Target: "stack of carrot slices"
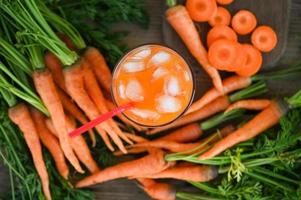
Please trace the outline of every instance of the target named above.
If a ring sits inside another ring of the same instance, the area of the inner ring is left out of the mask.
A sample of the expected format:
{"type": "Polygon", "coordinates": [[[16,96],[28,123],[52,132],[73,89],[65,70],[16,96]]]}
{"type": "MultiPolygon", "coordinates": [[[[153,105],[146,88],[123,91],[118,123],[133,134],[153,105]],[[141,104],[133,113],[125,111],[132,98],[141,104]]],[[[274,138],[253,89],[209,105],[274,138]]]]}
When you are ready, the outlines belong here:
{"type": "Polygon", "coordinates": [[[207,35],[208,59],[212,66],[219,70],[234,72],[241,76],[249,77],[257,73],[260,69],[263,63],[262,52],[267,53],[273,50],[277,44],[277,36],[274,30],[270,27],[265,25],[257,26],[257,20],[255,15],[251,11],[245,10],[240,10],[232,17],[230,13],[226,8],[221,6],[230,4],[235,0],[186,0],[186,7],[192,19],[197,22],[208,22],[212,28],[210,30],[207,35]],[[251,44],[241,44],[238,40],[238,34],[243,36],[251,34],[251,44]]]}

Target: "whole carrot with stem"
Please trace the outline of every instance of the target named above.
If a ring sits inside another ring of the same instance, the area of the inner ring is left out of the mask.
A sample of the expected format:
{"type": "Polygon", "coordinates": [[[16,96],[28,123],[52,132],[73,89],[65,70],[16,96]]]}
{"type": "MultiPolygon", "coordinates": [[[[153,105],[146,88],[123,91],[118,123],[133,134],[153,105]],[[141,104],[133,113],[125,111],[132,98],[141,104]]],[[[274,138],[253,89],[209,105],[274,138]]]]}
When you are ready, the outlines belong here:
{"type": "Polygon", "coordinates": [[[44,194],[47,200],[52,200],[49,185],[49,178],[45,163],[43,159],[42,150],[37,131],[31,116],[29,110],[25,104],[20,103],[15,106],[10,108],[8,114],[9,112],[9,117],[14,123],[18,125],[24,136],[24,138],[29,149],[31,153],[35,167],[38,173],[41,180],[44,194]]]}
{"type": "Polygon", "coordinates": [[[239,109],[254,110],[262,110],[269,106],[271,102],[271,100],[265,99],[249,99],[245,100],[242,100],[234,103],[229,106],[225,112],[229,112],[235,109],[239,109]]]}
{"type": "Polygon", "coordinates": [[[185,125],[186,124],[201,120],[202,120],[215,114],[222,111],[226,110],[230,105],[232,103],[240,100],[249,98],[260,95],[266,92],[267,91],[267,87],[265,83],[263,82],[258,82],[244,89],[234,93],[227,96],[221,96],[215,99],[203,107],[193,112],[183,116],[181,118],[170,124],[165,126],[153,129],[147,132],[149,134],[154,134],[170,129],[185,125]]]}
{"type": "Polygon", "coordinates": [[[29,111],[31,111],[31,115],[33,119],[37,132],[41,141],[44,145],[49,151],[55,162],[56,167],[59,173],[63,178],[67,180],[69,175],[69,169],[65,159],[64,154],[56,137],[52,135],[52,134],[47,127],[45,123],[46,118],[42,113],[37,110],[33,108],[29,111]]]}
{"type": "Polygon", "coordinates": [[[200,37],[192,20],[188,12],[184,6],[180,5],[175,6],[175,1],[166,1],[170,7],[166,12],[166,18],[169,23],[178,34],[181,38],[190,52],[196,59],[211,78],[216,89],[220,94],[224,94],[224,90],[221,78],[217,69],[210,65],[207,56],[207,52],[201,41],[200,37]]]}
{"type": "MultiPolygon", "coordinates": [[[[301,70],[301,63],[299,63],[295,65],[287,68],[278,70],[276,71],[258,74],[250,77],[242,77],[234,75],[223,80],[224,91],[224,95],[235,91],[241,89],[245,88],[251,85],[253,82],[265,80],[275,80],[284,79],[290,77],[298,76],[300,74],[301,70]]],[[[206,92],[200,99],[193,103],[189,109],[185,114],[186,115],[199,109],[200,109],[217,98],[221,96],[222,96],[216,88],[212,88],[206,92]]]]}

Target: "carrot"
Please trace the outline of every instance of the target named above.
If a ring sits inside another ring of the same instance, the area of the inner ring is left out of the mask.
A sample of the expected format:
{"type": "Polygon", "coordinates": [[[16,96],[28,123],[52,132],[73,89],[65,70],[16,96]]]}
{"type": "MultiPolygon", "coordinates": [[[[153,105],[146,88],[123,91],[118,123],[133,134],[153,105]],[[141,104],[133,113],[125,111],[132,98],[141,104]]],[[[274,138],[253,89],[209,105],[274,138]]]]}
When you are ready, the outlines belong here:
{"type": "Polygon", "coordinates": [[[151,179],[142,178],[138,178],[137,181],[143,186],[141,186],[144,191],[153,199],[162,200],[175,200],[176,198],[176,192],[174,188],[169,184],[165,183],[158,183],[151,179]]]}
{"type": "Polygon", "coordinates": [[[62,33],[57,33],[57,34],[61,40],[65,43],[68,48],[74,51],[75,51],[77,50],[74,44],[70,38],[70,36],[69,38],[66,34],[62,33]]]}
{"type": "Polygon", "coordinates": [[[229,27],[224,25],[216,25],[218,26],[214,26],[208,33],[207,38],[207,46],[209,47],[216,41],[220,39],[225,39],[230,41],[237,42],[238,40],[237,34],[229,27]]]}
{"type": "Polygon", "coordinates": [[[132,161],[124,162],[114,166],[110,167],[107,168],[97,173],[87,177],[79,181],[76,185],[77,188],[85,187],[99,183],[101,183],[112,180],[127,177],[137,176],[138,175],[140,176],[157,173],[167,168],[166,167],[170,166],[170,163],[166,162],[164,159],[164,152],[159,150],[157,150],[146,156],[132,161]]]}
{"type": "Polygon", "coordinates": [[[92,68],[100,84],[107,92],[111,93],[110,84],[111,84],[112,76],[111,72],[103,56],[99,51],[98,49],[92,47],[88,47],[84,54],[84,57],[88,62],[92,68]]]}
{"type": "MultiPolygon", "coordinates": [[[[169,129],[178,127],[190,123],[204,119],[217,113],[225,110],[230,104],[229,97],[227,96],[221,96],[209,103],[203,107],[180,118],[174,122],[168,125],[161,127],[156,128],[149,131],[148,134],[155,134],[169,129]]],[[[188,129],[193,129],[192,125],[188,125],[177,131],[180,133],[186,134],[191,133],[192,135],[193,131],[188,129]]],[[[198,127],[193,130],[200,132],[202,132],[201,131],[198,124],[193,124],[193,126],[198,127]]]]}
{"type": "MultiPolygon", "coordinates": [[[[75,64],[71,67],[64,70],[65,83],[66,83],[67,90],[69,94],[75,101],[79,107],[83,110],[90,120],[92,120],[99,116],[100,114],[96,106],[90,98],[86,91],[84,87],[84,83],[82,70],[81,66],[84,62],[81,60],[75,64]]],[[[107,135],[108,133],[114,142],[119,148],[121,150],[126,154],[126,150],[122,142],[118,136],[114,131],[107,123],[108,122],[104,122],[96,126],[96,128],[106,145],[111,151],[114,151],[114,147],[112,145],[107,135]]]]}
{"type": "Polygon", "coordinates": [[[241,35],[245,35],[250,33],[254,30],[257,25],[257,20],[254,14],[251,12],[247,10],[241,10],[238,12],[233,16],[231,24],[232,24],[232,27],[236,32],[237,33],[241,35]]]}
{"type": "Polygon", "coordinates": [[[246,53],[242,50],[242,46],[239,43],[235,42],[225,39],[220,39],[211,44],[208,53],[208,58],[211,64],[216,68],[220,70],[224,70],[232,72],[237,70],[238,69],[239,69],[245,64],[246,60],[246,53]]]}
{"type": "MultiPolygon", "coordinates": [[[[109,111],[106,105],[106,102],[103,95],[101,90],[98,85],[97,81],[93,73],[85,59],[83,59],[82,68],[83,66],[83,71],[84,85],[88,95],[89,95],[92,100],[101,114],[103,114],[109,111]]],[[[112,119],[108,119],[106,122],[110,125],[117,135],[125,141],[130,144],[133,144],[123,133],[119,128],[115,121],[112,119]]]]}
{"type": "Polygon", "coordinates": [[[252,34],[251,39],[253,45],[258,49],[263,52],[269,52],[273,50],[276,47],[277,43],[277,35],[273,29],[271,27],[267,26],[258,26],[252,34]]]}
{"type": "Polygon", "coordinates": [[[209,21],[208,21],[211,26],[213,27],[219,25],[224,25],[228,26],[230,24],[231,20],[231,15],[229,11],[225,8],[221,7],[217,7],[217,11],[214,16],[213,15],[209,21]]]}
{"type": "Polygon", "coordinates": [[[253,138],[269,128],[270,128],[279,122],[280,118],[285,114],[285,111],[281,108],[280,103],[276,102],[272,102],[270,105],[258,114],[256,116],[243,126],[237,130],[233,132],[223,139],[218,142],[209,150],[200,156],[199,159],[208,159],[213,157],[219,154],[233,146],[239,143],[250,139],[253,138]]]}
{"type": "Polygon", "coordinates": [[[222,5],[226,5],[230,4],[235,0],[216,0],[217,2],[218,3],[222,5]]]}
{"type": "MultiPolygon", "coordinates": [[[[66,93],[61,90],[62,89],[57,88],[57,91],[60,99],[65,110],[66,111],[70,114],[82,124],[84,124],[88,122],[88,120],[84,114],[72,101],[66,93]]],[[[91,129],[87,132],[89,132],[89,136],[92,142],[92,145],[93,147],[96,146],[96,139],[94,133],[92,129],[91,129]]]]}
{"type": "Polygon", "coordinates": [[[78,160],[75,155],[68,141],[67,129],[66,128],[65,116],[62,104],[60,100],[55,86],[51,75],[49,71],[45,70],[46,71],[35,71],[33,74],[33,78],[35,87],[43,102],[50,113],[51,117],[53,120],[55,130],[58,132],[60,144],[64,153],[66,157],[78,172],[82,173],[84,172],[81,167],[78,160]]]}
{"type": "MultiPolygon", "coordinates": [[[[227,94],[237,90],[247,87],[252,83],[252,81],[250,77],[230,76],[232,77],[226,78],[224,81],[223,79],[224,93],[227,94]]],[[[216,88],[213,88],[208,91],[198,100],[192,104],[192,105],[186,113],[187,114],[195,111],[203,107],[207,104],[219,97],[222,96],[216,88]]]]}
{"type": "Polygon", "coordinates": [[[140,136],[129,133],[125,133],[127,132],[123,133],[129,138],[135,142],[138,143],[149,141],[147,139],[140,136]]]}
{"type": "Polygon", "coordinates": [[[39,111],[33,108],[31,110],[31,114],[38,134],[41,141],[48,150],[52,156],[55,162],[56,167],[59,173],[63,178],[67,180],[69,175],[69,170],[65,159],[64,154],[59,144],[59,142],[55,136],[53,136],[49,129],[47,127],[45,123],[45,121],[46,117],[39,111]]]}
{"type": "Polygon", "coordinates": [[[52,200],[51,195],[49,187],[49,178],[45,163],[43,159],[42,150],[37,131],[31,116],[29,110],[25,104],[21,103],[20,103],[15,106],[10,108],[8,112],[9,116],[10,119],[19,127],[23,134],[27,145],[31,153],[34,164],[39,176],[41,181],[44,194],[47,200],[52,200]]]}
{"type": "MultiPolygon", "coordinates": [[[[155,174],[151,174],[143,177],[144,178],[156,179],[169,178],[174,179],[188,181],[203,182],[207,182],[211,180],[212,180],[218,176],[218,172],[217,168],[213,166],[193,165],[187,166],[176,166],[166,169],[165,170],[155,174]]],[[[139,179],[140,177],[135,176],[139,179]]]]}
{"type": "Polygon", "coordinates": [[[264,109],[270,105],[271,101],[267,99],[259,99],[261,100],[253,99],[249,99],[247,100],[243,100],[236,102],[229,106],[225,112],[229,112],[235,109],[240,109],[257,110],[262,110],[264,109]]]}
{"type": "Polygon", "coordinates": [[[207,58],[207,52],[201,41],[200,37],[185,7],[180,5],[173,7],[169,8],[166,12],[166,19],[178,34],[184,42],[192,55],[194,56],[204,69],[209,75],[213,81],[213,84],[222,95],[223,93],[223,87],[221,78],[218,72],[215,68],[211,66],[207,58]]]}
{"type": "Polygon", "coordinates": [[[44,58],[45,65],[51,73],[55,83],[59,86],[59,88],[63,90],[64,91],[66,91],[65,83],[63,74],[62,69],[62,64],[58,58],[51,52],[46,52],[44,58]]]}
{"type": "MultiPolygon", "coordinates": [[[[127,125],[131,126],[139,132],[145,131],[147,129],[145,128],[140,126],[131,121],[121,114],[117,115],[118,118],[127,125]]],[[[106,104],[109,109],[112,110],[116,108],[116,107],[113,103],[112,101],[108,100],[106,100],[106,104]]]]}
{"type": "Polygon", "coordinates": [[[253,46],[248,44],[244,44],[243,46],[242,44],[243,50],[246,54],[247,58],[246,63],[239,69],[235,71],[239,76],[251,76],[256,74],[260,69],[262,65],[263,60],[261,52],[253,46]]]}
{"type": "Polygon", "coordinates": [[[214,16],[217,11],[217,5],[215,0],[187,0],[186,3],[186,8],[192,20],[199,22],[204,22],[209,20],[214,16]]]}

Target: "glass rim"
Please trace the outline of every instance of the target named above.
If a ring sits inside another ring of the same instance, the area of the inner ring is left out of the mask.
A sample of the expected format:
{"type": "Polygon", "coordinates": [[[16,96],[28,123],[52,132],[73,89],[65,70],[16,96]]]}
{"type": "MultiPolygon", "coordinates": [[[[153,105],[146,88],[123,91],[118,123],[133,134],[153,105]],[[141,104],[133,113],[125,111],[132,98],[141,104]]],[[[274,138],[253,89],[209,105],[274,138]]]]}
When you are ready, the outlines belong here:
{"type": "Polygon", "coordinates": [[[186,64],[191,74],[192,82],[192,91],[191,96],[189,102],[184,110],[175,118],[170,121],[163,124],[155,125],[147,125],[139,123],[132,119],[123,112],[121,114],[129,120],[139,126],[147,128],[155,128],[164,126],[168,125],[172,123],[178,119],[188,110],[192,103],[194,99],[195,93],[195,77],[192,68],[188,63],[186,59],[182,56],[180,54],[178,51],[172,48],[167,45],[163,45],[158,43],[143,43],[145,44],[138,45],[126,51],[126,53],[119,59],[112,72],[112,80],[110,86],[111,94],[113,102],[117,107],[119,106],[115,98],[114,92],[113,89],[113,82],[115,73],[119,67],[121,63],[124,59],[127,56],[133,51],[144,46],[154,45],[157,46],[161,46],[170,49],[170,50],[175,52],[179,57],[183,59],[183,60],[186,64]]]}

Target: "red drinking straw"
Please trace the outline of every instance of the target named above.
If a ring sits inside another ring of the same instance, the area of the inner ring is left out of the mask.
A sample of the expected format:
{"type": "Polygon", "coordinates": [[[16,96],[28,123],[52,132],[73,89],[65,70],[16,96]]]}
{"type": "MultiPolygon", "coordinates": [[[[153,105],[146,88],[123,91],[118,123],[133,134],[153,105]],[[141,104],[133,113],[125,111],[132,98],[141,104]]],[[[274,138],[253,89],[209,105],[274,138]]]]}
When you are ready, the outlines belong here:
{"type": "Polygon", "coordinates": [[[70,137],[74,137],[78,136],[92,128],[93,128],[99,124],[119,114],[120,114],[125,111],[134,107],[134,104],[131,102],[129,103],[116,108],[111,111],[104,114],[89,122],[85,124],[71,132],[69,134],[70,137]]]}

